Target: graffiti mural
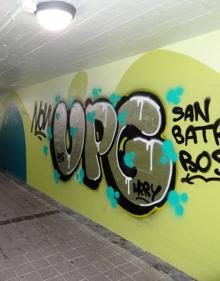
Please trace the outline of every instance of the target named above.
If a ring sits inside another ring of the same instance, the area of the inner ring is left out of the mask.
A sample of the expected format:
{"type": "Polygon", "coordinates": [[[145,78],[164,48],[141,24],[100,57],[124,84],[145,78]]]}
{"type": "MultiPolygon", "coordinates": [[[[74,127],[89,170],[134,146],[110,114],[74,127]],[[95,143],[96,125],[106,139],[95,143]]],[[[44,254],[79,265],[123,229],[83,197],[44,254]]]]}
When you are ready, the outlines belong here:
{"type": "MultiPolygon", "coordinates": [[[[46,125],[47,125],[47,136],[50,141],[50,148],[54,169],[54,178],[56,183],[60,180],[67,181],[75,174],[76,180],[94,190],[98,188],[104,176],[111,191],[107,193],[113,206],[119,205],[130,213],[137,215],[143,215],[148,214],[160,207],[166,202],[168,193],[175,185],[175,161],[167,156],[167,163],[162,163],[164,140],[161,136],[166,123],[164,109],[159,99],[150,92],[138,91],[120,98],[115,92],[110,99],[97,97],[93,100],[89,99],[85,102],[85,106],[78,100],[72,101],[70,105],[61,100],[56,98],[56,105],[53,111],[50,105],[35,102],[31,131],[40,138],[45,137],[46,125]]],[[[47,148],[43,147],[43,152],[47,156],[47,148]]]]}

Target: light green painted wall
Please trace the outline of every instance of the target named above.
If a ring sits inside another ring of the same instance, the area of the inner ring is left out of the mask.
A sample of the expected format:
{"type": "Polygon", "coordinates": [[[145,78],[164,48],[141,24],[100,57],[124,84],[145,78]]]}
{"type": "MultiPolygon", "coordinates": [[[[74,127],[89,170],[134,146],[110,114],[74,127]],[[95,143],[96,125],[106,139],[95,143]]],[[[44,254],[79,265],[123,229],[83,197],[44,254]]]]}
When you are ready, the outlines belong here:
{"type": "MultiPolygon", "coordinates": [[[[45,156],[41,148],[48,143],[48,139],[39,140],[31,131],[31,124],[34,108],[34,103],[41,100],[55,106],[55,97],[58,95],[66,101],[69,95],[80,99],[83,103],[91,94],[94,87],[101,87],[103,91],[102,96],[107,97],[114,91],[123,96],[133,91],[141,89],[153,92],[161,101],[165,109],[166,117],[166,127],[162,137],[172,140],[177,154],[182,148],[190,152],[193,158],[197,157],[203,150],[207,150],[210,154],[219,147],[215,144],[211,130],[207,133],[208,143],[203,142],[202,133],[198,134],[198,144],[193,144],[191,139],[187,147],[176,143],[171,131],[174,125],[172,109],[173,105],[168,103],[166,99],[167,91],[172,88],[183,87],[184,91],[179,106],[184,108],[188,105],[198,101],[202,107],[205,98],[210,96],[210,125],[220,116],[219,106],[220,102],[220,55],[216,47],[220,42],[220,31],[209,34],[144,54],[75,74],[69,74],[65,76],[20,90],[13,94],[8,94],[0,99],[3,114],[8,105],[12,102],[16,104],[22,115],[25,131],[27,162],[27,183],[87,217],[111,230],[190,275],[202,281],[220,281],[219,259],[220,251],[220,227],[218,220],[220,213],[220,185],[218,181],[205,182],[199,179],[192,185],[180,181],[187,174],[178,160],[176,166],[176,180],[175,189],[179,194],[186,193],[189,199],[184,205],[184,216],[178,217],[167,202],[161,209],[149,216],[139,218],[128,213],[118,205],[114,210],[111,206],[106,195],[107,184],[104,178],[98,189],[95,191],[77,183],[73,177],[65,182],[60,181],[57,185],[54,180],[54,169],[50,155],[45,156]]],[[[197,122],[183,121],[178,122],[183,133],[189,125],[198,126],[206,125],[201,119],[197,122]]],[[[212,161],[210,170],[202,175],[209,177],[215,176],[214,169],[220,166],[216,161],[212,161]]]]}

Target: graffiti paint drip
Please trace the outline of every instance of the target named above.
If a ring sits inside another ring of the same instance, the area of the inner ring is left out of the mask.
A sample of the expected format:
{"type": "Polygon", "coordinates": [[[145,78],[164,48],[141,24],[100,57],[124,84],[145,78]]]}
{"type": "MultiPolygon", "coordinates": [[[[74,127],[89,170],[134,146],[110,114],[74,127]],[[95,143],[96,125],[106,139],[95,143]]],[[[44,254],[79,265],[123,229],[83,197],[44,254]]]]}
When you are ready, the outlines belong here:
{"type": "Polygon", "coordinates": [[[133,178],[125,177],[125,183],[127,186],[128,196],[130,193],[130,183],[132,179],[133,178]]]}

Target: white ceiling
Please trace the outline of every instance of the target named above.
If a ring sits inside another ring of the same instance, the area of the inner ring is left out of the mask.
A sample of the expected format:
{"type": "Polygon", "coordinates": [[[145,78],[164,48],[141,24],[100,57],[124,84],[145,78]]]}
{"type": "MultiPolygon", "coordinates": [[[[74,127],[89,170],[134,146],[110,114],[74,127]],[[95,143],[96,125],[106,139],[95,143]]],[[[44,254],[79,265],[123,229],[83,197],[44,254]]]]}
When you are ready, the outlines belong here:
{"type": "Polygon", "coordinates": [[[43,30],[38,24],[34,16],[25,12],[21,9],[21,0],[0,0],[0,92],[19,88],[65,74],[109,62],[121,58],[159,47],[220,28],[220,0],[95,0],[73,0],[77,7],[76,17],[72,24],[66,31],[59,33],[50,33],[43,30]]]}

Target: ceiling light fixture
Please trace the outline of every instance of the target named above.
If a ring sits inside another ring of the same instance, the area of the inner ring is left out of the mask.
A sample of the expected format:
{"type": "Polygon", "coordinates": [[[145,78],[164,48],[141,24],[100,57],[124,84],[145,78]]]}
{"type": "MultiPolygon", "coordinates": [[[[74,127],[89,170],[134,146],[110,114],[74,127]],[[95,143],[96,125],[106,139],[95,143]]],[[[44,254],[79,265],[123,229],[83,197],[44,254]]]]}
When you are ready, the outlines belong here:
{"type": "Polygon", "coordinates": [[[76,12],[76,8],[72,5],[64,1],[44,1],[37,4],[37,8],[35,12],[37,18],[40,24],[46,29],[52,31],[60,31],[66,28],[71,22],[74,17],[76,12]]]}

